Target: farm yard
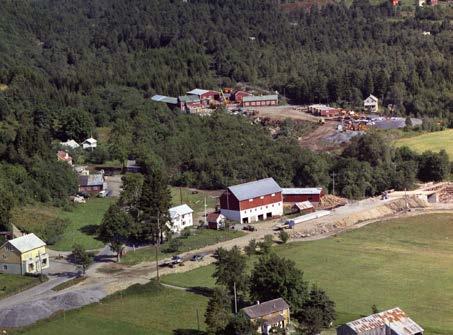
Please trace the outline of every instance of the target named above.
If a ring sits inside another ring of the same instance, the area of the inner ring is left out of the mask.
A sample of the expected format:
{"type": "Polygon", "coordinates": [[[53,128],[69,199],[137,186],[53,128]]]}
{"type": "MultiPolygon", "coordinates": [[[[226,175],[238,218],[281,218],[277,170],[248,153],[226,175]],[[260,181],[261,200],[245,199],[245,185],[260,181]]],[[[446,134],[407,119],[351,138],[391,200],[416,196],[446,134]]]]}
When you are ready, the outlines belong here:
{"type": "Polygon", "coordinates": [[[451,160],[453,160],[453,129],[443,130],[445,131],[433,132],[411,137],[398,139],[395,143],[397,147],[406,146],[420,153],[424,151],[429,150],[437,152],[443,149],[446,150],[451,160]]]}
{"type": "MultiPolygon", "coordinates": [[[[445,335],[453,333],[453,319],[450,314],[453,307],[453,241],[453,215],[441,214],[429,215],[398,219],[377,223],[327,239],[310,242],[293,243],[275,248],[277,253],[296,262],[297,266],[304,271],[305,278],[324,288],[337,304],[337,323],[341,324],[370,313],[373,303],[381,310],[398,306],[402,308],[425,328],[425,335],[445,335]]],[[[211,287],[215,284],[211,276],[215,266],[211,265],[184,273],[169,275],[163,278],[164,282],[172,285],[191,287],[211,287]]]]}

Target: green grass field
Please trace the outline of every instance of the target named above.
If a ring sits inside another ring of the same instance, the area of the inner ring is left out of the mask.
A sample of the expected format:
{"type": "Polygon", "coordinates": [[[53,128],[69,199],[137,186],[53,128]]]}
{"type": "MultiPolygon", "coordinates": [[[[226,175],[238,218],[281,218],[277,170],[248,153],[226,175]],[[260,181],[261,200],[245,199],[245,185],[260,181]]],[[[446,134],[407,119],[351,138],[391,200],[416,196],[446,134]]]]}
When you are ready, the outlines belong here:
{"type": "Polygon", "coordinates": [[[452,162],[453,160],[453,129],[449,129],[443,131],[427,133],[413,137],[403,138],[399,139],[395,141],[395,145],[399,147],[402,146],[407,146],[412,149],[420,153],[427,150],[438,152],[444,148],[447,152],[452,162]]]}
{"type": "Polygon", "coordinates": [[[77,243],[88,249],[92,249],[101,248],[104,244],[100,241],[96,240],[96,228],[101,222],[104,214],[107,210],[111,203],[115,200],[111,198],[93,198],[87,200],[86,204],[80,204],[75,207],[73,211],[69,212],[63,211],[59,212],[58,216],[69,220],[70,224],[66,228],[61,239],[56,244],[52,246],[52,249],[60,251],[67,251],[72,250],[72,246],[77,243]]]}
{"type": "MultiPolygon", "coordinates": [[[[371,313],[371,305],[376,304],[381,310],[398,306],[404,309],[411,317],[425,328],[425,335],[453,335],[453,215],[444,215],[436,214],[388,221],[375,224],[328,239],[310,242],[293,243],[275,248],[278,254],[295,261],[298,267],[304,271],[305,278],[325,289],[337,305],[338,319],[339,324],[352,320],[371,313]]],[[[214,269],[213,265],[187,272],[163,277],[163,282],[179,286],[192,287],[211,287],[215,284],[211,276],[214,269]]]]}
{"type": "Polygon", "coordinates": [[[198,193],[193,193],[192,190],[187,188],[171,187],[172,202],[174,206],[181,205],[181,197],[182,199],[182,203],[185,203],[193,209],[195,213],[202,214],[204,213],[204,201],[206,197],[206,202],[207,208],[215,208],[218,200],[206,191],[200,190],[195,191],[198,193]]]}
{"type": "Polygon", "coordinates": [[[10,295],[14,294],[23,290],[31,287],[40,283],[40,280],[37,278],[26,276],[17,275],[1,274],[0,272],[0,299],[10,295]]]}
{"type": "Polygon", "coordinates": [[[94,304],[81,309],[69,312],[55,317],[49,321],[44,321],[28,329],[13,332],[13,334],[44,335],[123,335],[127,334],[142,335],[167,335],[186,334],[197,335],[197,309],[199,312],[200,330],[205,330],[204,315],[208,298],[200,295],[183,291],[165,288],[157,289],[153,281],[150,284],[132,287],[123,292],[110,297],[98,304],[94,304]]]}
{"type": "MultiPolygon", "coordinates": [[[[180,238],[182,245],[178,252],[171,252],[169,253],[165,251],[166,246],[164,243],[161,247],[159,257],[160,259],[169,257],[173,255],[191,250],[200,248],[242,236],[246,233],[238,231],[219,231],[207,229],[200,229],[194,231],[189,237],[180,238]]],[[[147,247],[133,252],[129,252],[121,261],[123,264],[132,265],[145,261],[151,261],[155,259],[154,247],[147,247]]]]}

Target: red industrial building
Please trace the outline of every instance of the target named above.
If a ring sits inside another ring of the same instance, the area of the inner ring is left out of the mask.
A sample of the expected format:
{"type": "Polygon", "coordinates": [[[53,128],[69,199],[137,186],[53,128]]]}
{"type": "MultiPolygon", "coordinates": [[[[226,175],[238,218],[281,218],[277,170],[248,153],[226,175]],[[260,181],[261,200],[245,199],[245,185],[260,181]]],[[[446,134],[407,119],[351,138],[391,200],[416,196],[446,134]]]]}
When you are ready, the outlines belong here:
{"type": "Polygon", "coordinates": [[[242,103],[243,107],[252,107],[269,106],[273,106],[278,105],[278,95],[273,95],[255,96],[252,95],[248,96],[244,96],[242,99],[242,103]]]}
{"type": "Polygon", "coordinates": [[[198,97],[199,96],[191,95],[185,95],[187,96],[182,96],[178,97],[178,101],[180,110],[184,112],[190,112],[199,108],[203,107],[202,103],[198,97]]]}
{"type": "Polygon", "coordinates": [[[248,96],[252,96],[252,94],[248,92],[242,91],[237,91],[233,93],[233,100],[237,103],[242,104],[243,100],[244,97],[248,96]]]}
{"type": "Polygon", "coordinates": [[[197,96],[203,106],[209,106],[210,102],[214,100],[219,100],[220,98],[220,93],[216,91],[200,89],[197,88],[187,92],[188,97],[189,96],[197,96]]]}
{"type": "Polygon", "coordinates": [[[283,207],[282,190],[272,177],[229,187],[220,197],[220,205],[221,213],[228,219],[234,221],[238,221],[242,223],[249,223],[283,215],[283,207]]]}
{"type": "Polygon", "coordinates": [[[322,188],[283,188],[282,191],[283,198],[283,202],[288,203],[297,203],[307,201],[309,201],[316,204],[320,202],[321,198],[325,195],[322,188]]]}

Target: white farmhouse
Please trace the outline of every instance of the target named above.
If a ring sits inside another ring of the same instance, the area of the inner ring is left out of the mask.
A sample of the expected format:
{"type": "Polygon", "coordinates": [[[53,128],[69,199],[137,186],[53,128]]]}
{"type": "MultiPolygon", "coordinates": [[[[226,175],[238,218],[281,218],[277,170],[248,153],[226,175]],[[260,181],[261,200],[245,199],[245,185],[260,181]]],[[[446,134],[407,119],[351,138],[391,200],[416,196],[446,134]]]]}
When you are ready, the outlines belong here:
{"type": "Polygon", "coordinates": [[[369,112],[375,113],[378,112],[378,98],[373,95],[369,94],[371,95],[364,100],[364,105],[365,109],[369,112]]]}
{"type": "Polygon", "coordinates": [[[82,142],[82,145],[83,149],[93,149],[97,147],[97,140],[91,137],[82,142]]]}
{"type": "Polygon", "coordinates": [[[193,226],[193,210],[186,204],[181,204],[183,205],[176,206],[169,209],[170,218],[172,223],[170,227],[169,227],[173,233],[178,233],[187,227],[193,226]]]}

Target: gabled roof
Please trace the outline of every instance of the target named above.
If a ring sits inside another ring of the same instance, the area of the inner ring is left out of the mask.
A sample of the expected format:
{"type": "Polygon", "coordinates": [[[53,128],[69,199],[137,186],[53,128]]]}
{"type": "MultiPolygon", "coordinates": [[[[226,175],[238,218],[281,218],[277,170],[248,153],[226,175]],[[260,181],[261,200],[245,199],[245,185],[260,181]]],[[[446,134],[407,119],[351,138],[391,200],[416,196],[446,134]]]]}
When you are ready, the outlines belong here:
{"type": "Polygon", "coordinates": [[[70,147],[74,149],[80,147],[80,146],[75,140],[71,139],[72,140],[68,140],[65,142],[60,142],[60,145],[65,146],[66,146],[70,147]]]}
{"type": "Polygon", "coordinates": [[[79,185],[82,186],[98,186],[103,185],[104,181],[104,178],[102,174],[92,174],[94,175],[90,175],[84,176],[86,175],[80,175],[79,178],[79,185]]]}
{"type": "Polygon", "coordinates": [[[177,216],[181,216],[187,214],[193,213],[193,210],[186,204],[181,204],[183,205],[176,206],[169,209],[170,217],[173,218],[177,216]]]}
{"type": "Polygon", "coordinates": [[[91,137],[87,139],[82,143],[86,143],[93,144],[97,143],[97,140],[91,137]]]}
{"type": "Polygon", "coordinates": [[[46,245],[46,243],[37,237],[35,234],[31,233],[5,242],[10,244],[20,252],[23,253],[27,252],[46,245]]]}
{"type": "Polygon", "coordinates": [[[177,104],[178,100],[177,98],[165,96],[159,95],[153,95],[155,96],[151,97],[151,100],[158,102],[162,102],[170,104],[177,104]]]}
{"type": "Polygon", "coordinates": [[[371,94],[365,99],[369,99],[370,98],[375,101],[378,101],[378,98],[371,94]]]}
{"type": "Polygon", "coordinates": [[[302,201],[304,202],[299,202],[294,204],[293,207],[295,206],[300,210],[309,209],[314,208],[313,204],[309,201],[302,201]]]}
{"type": "Polygon", "coordinates": [[[398,307],[386,311],[371,315],[354,321],[349,322],[345,324],[359,334],[364,333],[374,329],[381,329],[388,326],[395,334],[402,335],[412,335],[424,332],[423,328],[422,328],[406,315],[407,314],[398,307]]]}
{"type": "Polygon", "coordinates": [[[282,194],[285,195],[298,195],[303,194],[312,195],[316,195],[321,194],[322,190],[322,188],[283,188],[282,190],[282,194]]]}
{"type": "Polygon", "coordinates": [[[278,100],[278,95],[269,95],[255,96],[251,95],[253,96],[245,96],[243,99],[244,102],[259,101],[276,100],[278,100]]]}
{"type": "Polygon", "coordinates": [[[254,319],[261,318],[270,314],[278,312],[289,309],[289,306],[283,298],[279,298],[272,300],[244,308],[242,310],[249,318],[254,319]]]}
{"type": "Polygon", "coordinates": [[[275,193],[283,191],[273,178],[268,178],[228,187],[228,190],[240,201],[258,197],[275,193]]]}
{"type": "Polygon", "coordinates": [[[190,95],[195,95],[200,96],[211,91],[208,90],[200,89],[197,88],[192,90],[186,93],[190,95]]]}

